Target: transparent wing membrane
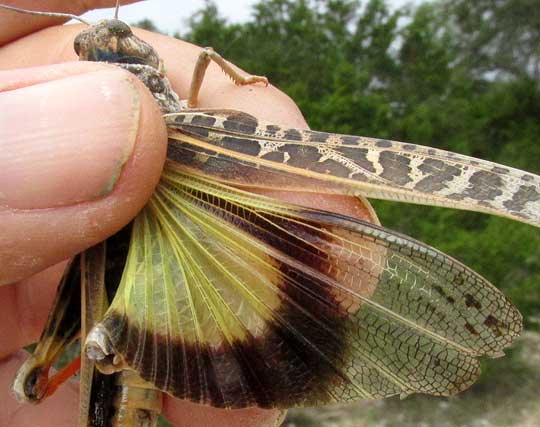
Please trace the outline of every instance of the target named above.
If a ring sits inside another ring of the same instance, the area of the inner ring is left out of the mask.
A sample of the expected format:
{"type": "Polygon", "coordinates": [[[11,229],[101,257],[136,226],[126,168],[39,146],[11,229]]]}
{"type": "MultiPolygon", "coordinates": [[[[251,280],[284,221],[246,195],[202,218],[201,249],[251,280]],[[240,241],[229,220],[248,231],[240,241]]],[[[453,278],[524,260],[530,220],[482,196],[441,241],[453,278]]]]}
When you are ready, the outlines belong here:
{"type": "Polygon", "coordinates": [[[128,259],[119,289],[102,324],[116,352],[145,379],[174,396],[220,407],[290,407],[421,392],[438,395],[454,394],[470,385],[479,374],[478,356],[498,356],[521,330],[521,315],[496,288],[456,260],[409,238],[371,224],[330,213],[291,205],[186,174],[178,165],[168,162],[157,190],[148,205],[135,220],[128,259]]]}

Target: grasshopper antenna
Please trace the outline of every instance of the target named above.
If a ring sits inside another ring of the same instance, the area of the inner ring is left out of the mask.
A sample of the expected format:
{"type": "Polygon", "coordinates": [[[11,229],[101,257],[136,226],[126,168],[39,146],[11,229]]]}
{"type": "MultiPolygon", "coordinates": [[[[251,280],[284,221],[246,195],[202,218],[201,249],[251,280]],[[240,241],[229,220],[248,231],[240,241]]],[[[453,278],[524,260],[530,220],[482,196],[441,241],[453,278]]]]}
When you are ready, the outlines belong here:
{"type": "Polygon", "coordinates": [[[10,10],[15,12],[41,16],[57,17],[73,19],[78,21],[89,26],[91,25],[90,23],[76,15],[66,13],[50,12],[43,12],[24,9],[0,4],[0,9],[10,10]]]}
{"type": "Polygon", "coordinates": [[[116,0],[116,4],[115,9],[114,19],[118,20],[119,8],[120,4],[120,0],[116,0]]]}

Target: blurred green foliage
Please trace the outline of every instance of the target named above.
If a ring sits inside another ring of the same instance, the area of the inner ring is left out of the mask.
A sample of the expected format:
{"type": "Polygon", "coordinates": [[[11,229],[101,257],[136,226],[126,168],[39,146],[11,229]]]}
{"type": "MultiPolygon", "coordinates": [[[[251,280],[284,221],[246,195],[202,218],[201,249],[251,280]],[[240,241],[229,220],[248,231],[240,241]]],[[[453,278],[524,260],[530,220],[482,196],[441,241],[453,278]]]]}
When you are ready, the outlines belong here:
{"type": "MultiPolygon", "coordinates": [[[[392,11],[384,0],[263,0],[257,3],[249,22],[231,24],[220,16],[214,3],[210,2],[190,19],[187,32],[180,37],[198,44],[213,47],[227,58],[251,73],[265,75],[296,101],[312,128],[334,132],[398,139],[465,154],[540,173],[540,45],[538,41],[540,14],[536,0],[441,0],[392,11]]],[[[540,233],[531,227],[508,220],[479,214],[426,207],[373,201],[384,225],[412,236],[452,255],[485,276],[503,290],[521,309],[528,327],[538,328],[540,307],[540,233]]]]}

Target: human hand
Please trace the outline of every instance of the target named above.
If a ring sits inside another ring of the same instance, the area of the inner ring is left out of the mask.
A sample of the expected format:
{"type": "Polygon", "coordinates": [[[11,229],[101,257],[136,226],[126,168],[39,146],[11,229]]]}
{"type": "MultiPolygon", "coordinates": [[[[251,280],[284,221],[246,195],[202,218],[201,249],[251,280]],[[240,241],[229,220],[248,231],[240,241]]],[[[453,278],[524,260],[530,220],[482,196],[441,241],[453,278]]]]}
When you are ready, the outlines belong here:
{"type": "MultiPolygon", "coordinates": [[[[104,239],[128,223],[145,204],[159,178],[166,151],[166,130],[159,110],[146,88],[127,72],[100,63],[64,62],[77,60],[71,43],[83,26],[57,26],[59,19],[20,15],[0,10],[0,163],[0,284],[8,284],[0,288],[0,369],[0,426],[71,426],[78,416],[77,385],[69,383],[38,407],[18,405],[9,395],[11,382],[24,357],[18,350],[38,339],[64,265],[61,261],[104,239]]],[[[210,66],[199,97],[200,106],[238,109],[272,122],[299,128],[307,126],[295,104],[276,88],[260,86],[236,87],[215,66],[210,66]]],[[[166,397],[164,404],[164,414],[176,426],[274,426],[281,417],[280,411],[253,408],[228,412],[166,397]]],[[[186,98],[194,64],[201,49],[184,42],[141,30],[135,32],[156,48],[165,62],[169,79],[181,98],[186,98]]],[[[362,217],[362,208],[356,199],[337,196],[319,196],[295,194],[290,201],[362,217]]],[[[92,7],[111,6],[115,1],[21,0],[9,3],[20,7],[78,13],[92,7]]],[[[277,190],[272,196],[284,198],[277,190]]]]}

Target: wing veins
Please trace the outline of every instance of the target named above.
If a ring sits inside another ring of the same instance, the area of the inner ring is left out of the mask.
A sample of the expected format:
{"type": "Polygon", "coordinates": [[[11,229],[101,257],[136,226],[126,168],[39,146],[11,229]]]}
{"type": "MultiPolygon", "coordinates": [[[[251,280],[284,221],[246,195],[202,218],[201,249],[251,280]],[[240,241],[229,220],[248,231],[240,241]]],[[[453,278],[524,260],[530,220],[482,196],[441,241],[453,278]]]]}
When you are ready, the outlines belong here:
{"type": "MultiPolygon", "coordinates": [[[[231,276],[230,272],[217,261],[216,262],[221,268],[224,274],[233,279],[249,294],[263,306],[264,306],[268,313],[274,317],[282,326],[286,327],[289,331],[293,332],[296,337],[307,345],[320,355],[322,359],[326,360],[329,365],[333,368],[340,377],[346,380],[357,389],[357,391],[365,397],[370,397],[371,394],[353,382],[351,380],[348,376],[340,371],[328,358],[321,350],[308,340],[295,328],[281,316],[277,314],[265,303],[256,297],[242,282],[237,280],[234,276],[231,276]]],[[[330,330],[327,326],[286,295],[281,295],[286,299],[305,315],[335,336],[334,332],[330,330]]],[[[196,217],[192,217],[206,227],[213,227],[208,223],[204,222],[196,217]]],[[[229,239],[225,236],[222,236],[230,242],[228,243],[237,244],[234,241],[229,239]]],[[[219,227],[214,230],[214,231],[219,233],[219,227]]],[[[205,213],[211,220],[213,217],[205,213]]],[[[270,286],[265,282],[263,282],[266,287],[270,286]]],[[[248,250],[245,255],[251,255],[248,250]]],[[[380,367],[374,366],[376,369],[380,370],[380,367]]],[[[198,243],[194,238],[194,242],[198,243]]]]}

